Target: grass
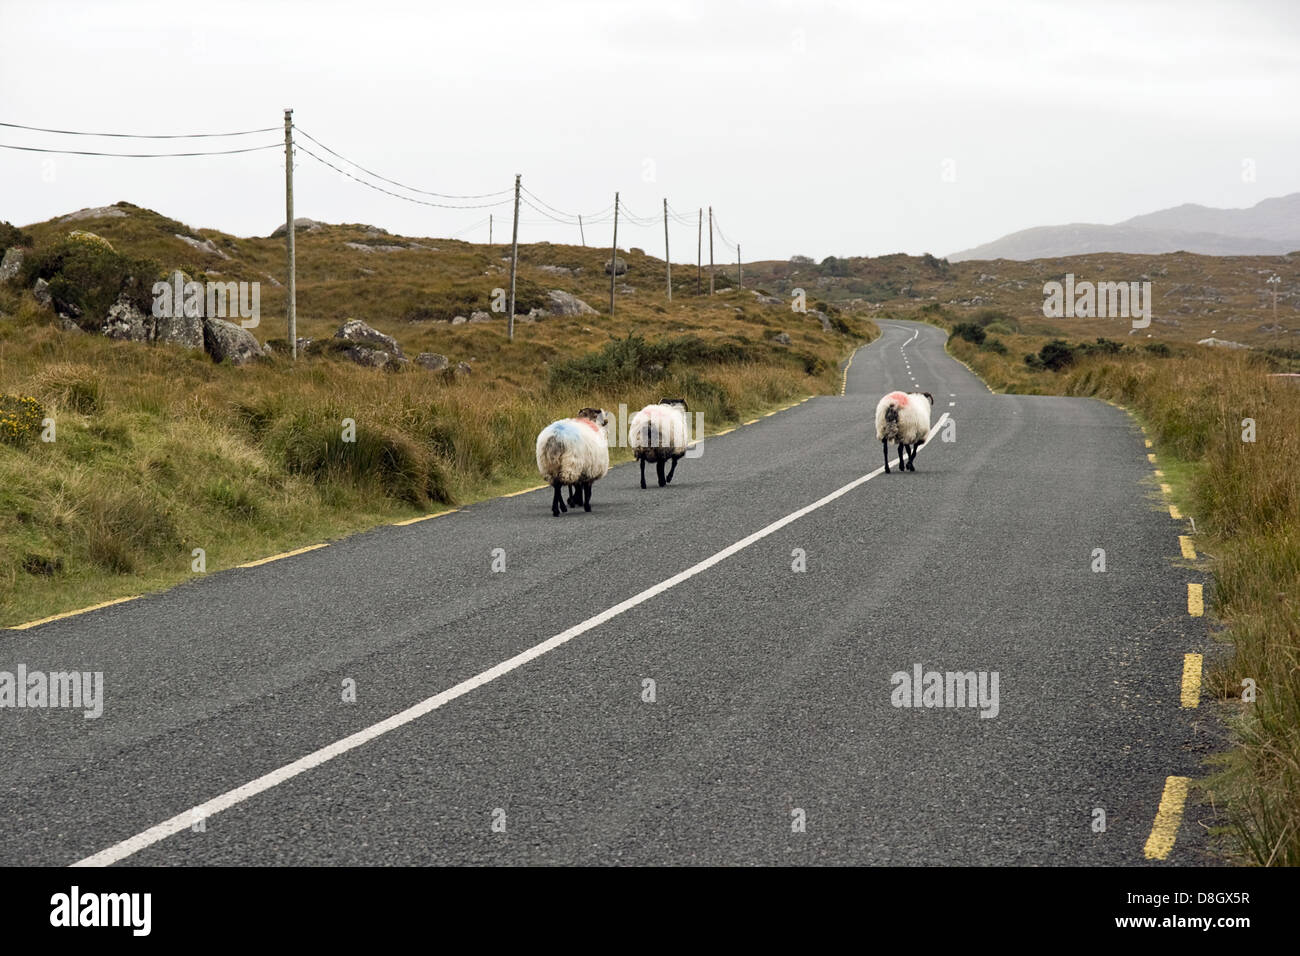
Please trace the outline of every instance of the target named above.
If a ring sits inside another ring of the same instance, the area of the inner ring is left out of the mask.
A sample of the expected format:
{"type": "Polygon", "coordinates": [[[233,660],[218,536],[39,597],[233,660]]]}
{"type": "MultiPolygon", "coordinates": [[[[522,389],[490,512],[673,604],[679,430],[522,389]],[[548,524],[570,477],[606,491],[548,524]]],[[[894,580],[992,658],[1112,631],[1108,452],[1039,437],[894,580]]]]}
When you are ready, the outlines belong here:
{"type": "MultiPolygon", "coordinates": [[[[670,305],[655,275],[663,266],[641,253],[619,251],[630,267],[616,313],[517,323],[515,342],[507,341],[504,321],[455,325],[428,316],[488,309],[504,273],[501,248],[427,239],[399,252],[365,252],[343,245],[368,238],[365,226],[333,226],[298,236],[299,335],[326,341],[346,318],[357,317],[398,339],[407,355],[433,350],[471,365],[470,375],[432,373],[414,364],[395,372],[358,367],[328,350],[291,361],[281,353],[244,368],[214,364],[202,354],[58,330],[52,316],[19,287],[0,285],[0,394],[30,399],[57,423],[55,442],[44,442],[26,422],[22,441],[0,442],[0,627],[186,581],[199,548],[208,572],[383,524],[537,484],[533,445],[541,427],[586,405],[636,408],[669,394],[686,398],[712,432],[807,395],[838,392],[837,364],[857,345],[879,334],[870,321],[836,315],[849,334],[822,331],[820,321],[779,306],[759,306],[747,291],[697,298],[684,280],[670,305]],[[792,338],[788,347],[771,341],[782,330],[792,338]]],[[[207,279],[262,281],[262,339],[276,333],[284,291],[266,278],[283,270],[283,240],[230,238],[128,206],[128,217],[29,226],[37,255],[75,228],[103,235],[122,256],[207,279]],[[175,233],[211,238],[231,259],[202,254],[175,238],[175,233]]],[[[522,247],[521,290],[540,299],[548,288],[564,289],[596,305],[607,304],[606,250],[544,245],[522,247]],[[583,270],[576,275],[547,273],[542,264],[583,270]]]]}
{"type": "MultiPolygon", "coordinates": [[[[1059,373],[1027,366],[1023,356],[1043,348],[1049,336],[998,335],[1007,345],[1006,355],[957,338],[949,339],[950,352],[973,367],[995,390],[1104,398],[1131,408],[1147,430],[1166,480],[1174,487],[1181,510],[1195,520],[1197,549],[1213,572],[1213,589],[1207,588],[1208,607],[1221,630],[1214,636],[1232,645],[1231,658],[1208,673],[1206,686],[1224,706],[1236,746],[1215,759],[1214,772],[1201,782],[1204,790],[1227,809],[1236,848],[1244,857],[1262,865],[1300,865],[1300,468],[1300,386],[1269,374],[1294,369],[1294,357],[1176,345],[1166,358],[1140,347],[1115,354],[1084,353],[1059,373]],[[1255,702],[1242,701],[1243,681],[1250,678],[1258,689],[1255,702]],[[1243,441],[1245,418],[1255,422],[1255,442],[1243,441]]],[[[944,324],[944,316],[932,309],[924,318],[944,324]]]]}

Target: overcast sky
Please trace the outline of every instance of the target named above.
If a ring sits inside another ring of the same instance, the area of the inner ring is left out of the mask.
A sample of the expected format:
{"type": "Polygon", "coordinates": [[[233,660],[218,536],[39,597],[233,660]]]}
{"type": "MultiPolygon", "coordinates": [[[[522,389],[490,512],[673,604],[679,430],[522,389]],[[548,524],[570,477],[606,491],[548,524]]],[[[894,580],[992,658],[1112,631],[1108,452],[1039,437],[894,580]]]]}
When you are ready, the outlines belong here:
{"type": "MultiPolygon", "coordinates": [[[[741,244],[745,260],[811,255],[947,254],[1025,227],[1075,221],[1111,222],[1185,202],[1234,207],[1300,190],[1300,3],[1292,2],[849,2],[721,2],[541,0],[438,2],[68,2],[0,0],[0,121],[73,130],[162,134],[278,128],[289,105],[301,130],[376,173],[421,189],[460,195],[509,190],[518,171],[529,190],[560,211],[595,214],[611,205],[616,188],[637,217],[659,216],[663,197],[686,214],[712,203],[726,238],[741,244]]],[[[284,218],[283,152],[150,160],[48,155],[0,149],[0,218],[24,225],[87,206],[130,200],[188,223],[243,235],[266,235],[284,218]]],[[[508,240],[510,209],[437,209],[401,201],[355,183],[300,153],[295,168],[296,214],[326,221],[371,223],[402,234],[487,239],[486,214],[496,212],[496,241],[508,240]]],[[[283,142],[282,131],[228,140],[140,141],[69,137],[0,127],[1,144],[132,152],[227,148],[283,142]]],[[[578,230],[522,210],[520,241],[577,242],[578,230]]],[[[620,222],[619,244],[662,254],[663,228],[658,219],[649,227],[620,222]]],[[[672,225],[673,260],[694,261],[695,227],[672,225]]],[[[609,243],[608,222],[589,229],[588,244],[609,243]]],[[[735,258],[719,243],[717,259],[735,258]]]]}

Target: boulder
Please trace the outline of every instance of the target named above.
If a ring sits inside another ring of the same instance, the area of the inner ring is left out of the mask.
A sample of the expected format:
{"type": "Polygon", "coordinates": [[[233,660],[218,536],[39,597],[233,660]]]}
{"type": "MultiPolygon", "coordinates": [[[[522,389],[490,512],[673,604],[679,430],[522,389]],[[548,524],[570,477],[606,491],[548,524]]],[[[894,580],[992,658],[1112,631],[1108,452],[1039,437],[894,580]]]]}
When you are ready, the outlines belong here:
{"type": "Polygon", "coordinates": [[[543,265],[539,267],[540,271],[558,275],[571,275],[573,270],[566,267],[551,265],[543,265]]]}
{"type": "Polygon", "coordinates": [[[834,331],[834,327],[826,314],[819,310],[812,310],[809,314],[815,317],[820,321],[822,330],[826,332],[834,331]]]}
{"type": "Polygon", "coordinates": [[[441,371],[447,368],[450,364],[449,360],[445,355],[434,353],[423,352],[418,354],[415,360],[415,362],[430,371],[441,371]]]}
{"type": "Polygon", "coordinates": [[[622,258],[617,257],[612,261],[606,259],[605,266],[605,274],[608,275],[612,272],[616,275],[624,275],[627,271],[627,264],[622,258]]]}
{"type": "Polygon", "coordinates": [[[471,323],[482,323],[491,321],[492,317],[489,313],[481,311],[474,311],[471,315],[468,321],[471,323]]]}
{"type": "Polygon", "coordinates": [[[361,320],[349,319],[336,331],[334,338],[386,352],[397,358],[403,357],[402,350],[394,338],[374,329],[361,320]]]}
{"type": "Polygon", "coordinates": [[[229,260],[230,256],[216,246],[212,239],[200,239],[180,234],[174,234],[176,238],[184,242],[188,245],[197,250],[210,255],[214,255],[224,260],[229,260]]]}
{"type": "Polygon", "coordinates": [[[32,292],[33,296],[39,305],[47,308],[51,308],[53,304],[52,296],[48,289],[48,282],[44,279],[38,278],[33,286],[32,292]]]}
{"type": "Polygon", "coordinates": [[[783,305],[784,303],[780,297],[755,293],[757,303],[765,305],[783,305]]]}
{"type": "Polygon", "coordinates": [[[471,368],[469,364],[462,361],[457,364],[455,368],[455,373],[458,377],[471,375],[471,368]]]}
{"type": "Polygon", "coordinates": [[[468,319],[462,315],[457,315],[450,321],[453,326],[467,323],[468,319]]]}
{"type": "Polygon", "coordinates": [[[239,326],[221,319],[206,318],[202,321],[204,348],[215,362],[229,361],[233,365],[242,366],[262,356],[261,348],[255,337],[251,333],[239,326]]]}
{"type": "Polygon", "coordinates": [[[103,335],[116,340],[139,342],[149,342],[154,333],[154,320],[152,315],[147,316],[122,295],[109,309],[101,330],[103,335]]]}
{"type": "Polygon", "coordinates": [[[781,332],[772,337],[772,341],[777,344],[784,345],[791,345],[791,340],[788,334],[784,332],[781,332]]]}
{"type": "Polygon", "coordinates": [[[387,351],[362,345],[356,345],[342,349],[341,354],[358,365],[375,368],[395,367],[399,364],[404,363],[405,360],[387,351]]]}
{"type": "MultiPolygon", "coordinates": [[[[299,232],[312,232],[320,230],[324,225],[308,218],[299,217],[294,219],[295,231],[295,235],[299,232]]],[[[270,238],[279,238],[286,235],[287,229],[286,224],[281,224],[271,233],[270,238]]]]}
{"type": "Polygon", "coordinates": [[[550,315],[563,316],[570,316],[592,314],[598,314],[597,310],[570,293],[560,290],[552,290],[547,293],[548,301],[546,310],[550,315]]]}
{"type": "Polygon", "coordinates": [[[122,209],[112,206],[85,208],[61,217],[59,222],[67,222],[87,219],[120,218],[126,217],[127,213],[122,209]]]}
{"type": "Polygon", "coordinates": [[[0,282],[8,281],[17,275],[24,257],[24,249],[20,247],[12,247],[4,251],[3,258],[0,262],[0,282]]]}
{"type": "Polygon", "coordinates": [[[190,310],[185,309],[184,287],[192,279],[183,271],[175,270],[165,279],[170,290],[167,309],[161,308],[156,304],[154,309],[168,314],[158,315],[153,319],[153,341],[178,345],[188,349],[204,349],[204,337],[203,318],[206,308],[206,294],[193,302],[190,310]],[[174,293],[179,284],[183,295],[179,303],[174,301],[174,293]]]}

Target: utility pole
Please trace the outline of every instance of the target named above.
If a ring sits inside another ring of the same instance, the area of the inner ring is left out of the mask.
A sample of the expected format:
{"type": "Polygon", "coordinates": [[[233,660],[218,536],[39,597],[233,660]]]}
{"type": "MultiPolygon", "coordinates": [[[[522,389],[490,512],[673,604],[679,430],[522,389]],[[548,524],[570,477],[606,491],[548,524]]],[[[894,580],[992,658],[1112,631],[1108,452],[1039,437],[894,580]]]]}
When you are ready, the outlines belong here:
{"type": "Polygon", "coordinates": [[[709,296],[714,295],[714,285],[715,281],[714,274],[714,254],[713,231],[713,217],[712,208],[710,205],[709,210],[710,236],[710,287],[709,296]]]}
{"type": "Polygon", "coordinates": [[[580,213],[578,216],[578,221],[580,232],[581,244],[585,249],[585,233],[583,227],[582,217],[580,213]]]}
{"type": "Polygon", "coordinates": [[[741,260],[741,248],[739,244],[737,244],[737,255],[738,277],[737,284],[739,288],[743,288],[743,268],[741,260]]]}
{"type": "Polygon", "coordinates": [[[284,113],[286,180],[286,233],[288,276],[287,289],[287,333],[290,349],[291,359],[296,361],[297,354],[296,319],[296,286],[295,235],[293,189],[293,169],[292,108],[285,108],[284,113]]]}
{"type": "Polygon", "coordinates": [[[513,342],[518,250],[518,230],[521,174],[516,174],[512,242],[508,326],[508,340],[513,342]]]}
{"type": "Polygon", "coordinates": [[[610,268],[610,315],[613,316],[615,311],[615,287],[617,271],[617,232],[619,205],[619,193],[616,192],[614,208],[613,239],[610,268]]]}
{"type": "Polygon", "coordinates": [[[489,245],[493,245],[493,214],[490,214],[489,219],[489,245]]]}
{"type": "Polygon", "coordinates": [[[697,296],[701,294],[702,290],[702,233],[703,211],[702,206],[699,211],[699,221],[697,225],[697,296]]]}
{"type": "Polygon", "coordinates": [[[665,254],[667,293],[668,302],[672,301],[671,264],[669,256],[668,211],[666,197],[663,202],[664,210],[665,254]]]}

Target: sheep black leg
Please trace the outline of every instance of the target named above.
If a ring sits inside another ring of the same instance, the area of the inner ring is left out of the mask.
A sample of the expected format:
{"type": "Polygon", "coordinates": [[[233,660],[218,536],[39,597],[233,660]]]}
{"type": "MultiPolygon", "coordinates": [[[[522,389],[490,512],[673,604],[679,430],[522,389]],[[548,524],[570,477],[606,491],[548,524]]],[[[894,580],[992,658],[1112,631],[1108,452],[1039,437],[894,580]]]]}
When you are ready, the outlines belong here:
{"type": "Polygon", "coordinates": [[[587,482],[583,484],[584,510],[587,512],[591,512],[591,506],[592,482],[587,482]]]}
{"type": "Polygon", "coordinates": [[[576,483],[569,486],[569,491],[567,503],[570,507],[574,506],[580,502],[582,490],[582,483],[576,483]]]}
{"type": "Polygon", "coordinates": [[[666,484],[664,465],[664,461],[661,459],[656,462],[658,486],[663,488],[666,484]]]}
{"type": "Polygon", "coordinates": [[[643,491],[647,488],[645,477],[645,466],[646,462],[644,458],[640,458],[640,486],[643,491]]]}
{"type": "Polygon", "coordinates": [[[671,482],[678,461],[681,456],[673,456],[671,459],[671,467],[668,472],[665,479],[667,483],[671,482]]]}
{"type": "Polygon", "coordinates": [[[909,453],[908,470],[914,472],[915,470],[914,463],[918,445],[914,442],[910,447],[909,453]]]}
{"type": "Polygon", "coordinates": [[[882,445],[884,456],[884,467],[885,473],[890,473],[888,445],[888,439],[882,441],[882,445]]]}
{"type": "Polygon", "coordinates": [[[562,495],[562,483],[556,480],[553,484],[554,493],[553,496],[552,510],[553,516],[558,517],[562,511],[568,511],[564,503],[562,495]]]}

